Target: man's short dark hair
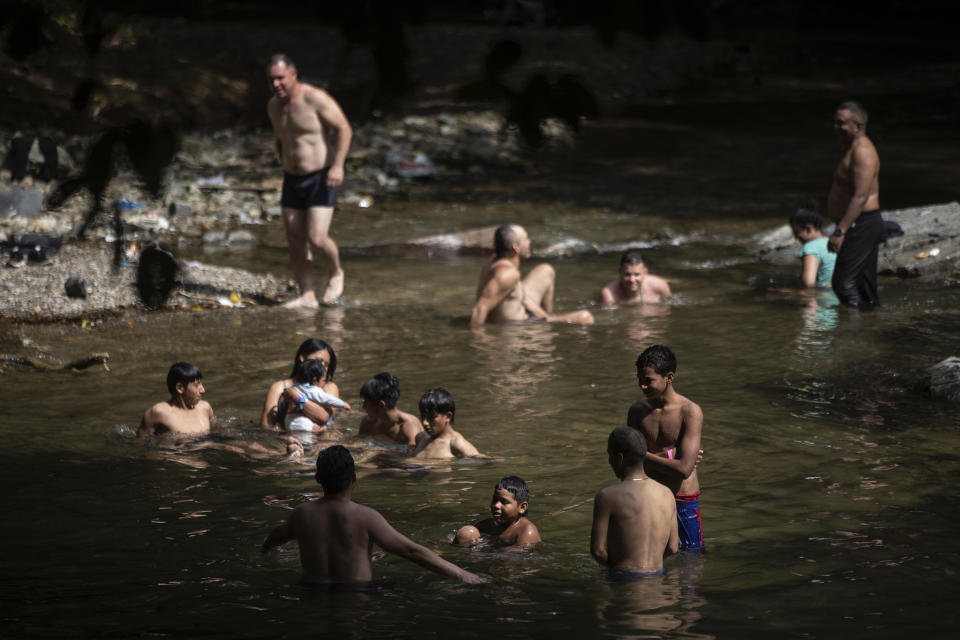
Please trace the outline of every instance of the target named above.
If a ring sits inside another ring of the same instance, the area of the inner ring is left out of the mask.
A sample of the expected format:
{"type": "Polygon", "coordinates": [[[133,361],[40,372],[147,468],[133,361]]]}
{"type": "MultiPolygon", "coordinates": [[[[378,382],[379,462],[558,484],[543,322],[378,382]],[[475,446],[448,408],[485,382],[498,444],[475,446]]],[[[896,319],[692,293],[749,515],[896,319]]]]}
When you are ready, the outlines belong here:
{"type": "Polygon", "coordinates": [[[347,489],[354,477],[355,471],[354,459],[346,447],[339,445],[334,445],[324,450],[318,455],[316,463],[316,480],[322,485],[325,495],[341,493],[347,489]]]}
{"type": "Polygon", "coordinates": [[[452,413],[450,422],[453,423],[455,414],[455,405],[453,395],[443,388],[433,388],[424,393],[419,402],[419,411],[421,416],[431,418],[439,414],[452,413]]]}
{"type": "Polygon", "coordinates": [[[621,257],[620,264],[621,266],[628,265],[633,265],[640,264],[646,266],[646,262],[642,256],[641,252],[636,249],[631,249],[624,252],[621,257]]]}
{"type": "Polygon", "coordinates": [[[367,401],[376,402],[383,401],[388,409],[395,407],[398,401],[400,392],[397,378],[387,372],[382,372],[365,382],[361,388],[360,393],[361,397],[367,401]]]}
{"type": "Polygon", "coordinates": [[[636,367],[638,372],[648,366],[652,367],[657,374],[661,375],[665,375],[669,373],[675,373],[677,369],[677,361],[675,356],[669,347],[661,345],[654,345],[644,350],[639,356],[636,362],[636,367]]]}
{"type": "Polygon", "coordinates": [[[837,106],[837,111],[842,110],[849,110],[853,116],[855,121],[859,123],[864,129],[866,129],[868,118],[868,114],[866,110],[862,105],[855,101],[846,101],[837,106]]]}
{"type": "Polygon", "coordinates": [[[645,438],[638,430],[628,426],[622,426],[613,430],[608,438],[608,452],[623,454],[625,466],[632,468],[641,466],[647,451],[647,446],[645,438]]]}
{"type": "Polygon", "coordinates": [[[267,66],[268,68],[274,66],[278,64],[282,64],[289,68],[295,69],[296,67],[293,61],[290,57],[283,53],[277,53],[270,56],[269,62],[267,66]]]}
{"type": "Polygon", "coordinates": [[[529,505],[530,501],[530,492],[528,487],[524,480],[516,476],[505,476],[495,485],[495,491],[504,489],[510,492],[515,498],[519,504],[525,502],[529,505]]]}
{"type": "Polygon", "coordinates": [[[171,366],[166,379],[168,389],[172,396],[176,393],[176,384],[181,383],[185,386],[190,383],[202,379],[202,375],[200,369],[193,364],[181,361],[175,363],[171,366]]]}
{"type": "Polygon", "coordinates": [[[313,359],[303,361],[300,367],[296,381],[299,384],[309,384],[318,385],[324,381],[326,374],[326,367],[321,360],[313,359]]]}
{"type": "Polygon", "coordinates": [[[494,239],[494,248],[496,257],[501,258],[508,254],[512,248],[513,244],[517,242],[519,238],[519,227],[515,224],[509,223],[501,225],[495,232],[494,239]]]}
{"type": "Polygon", "coordinates": [[[818,212],[818,206],[816,200],[810,200],[803,204],[789,219],[791,227],[798,229],[803,229],[807,224],[812,225],[815,230],[822,230],[822,219],[818,212]]]}

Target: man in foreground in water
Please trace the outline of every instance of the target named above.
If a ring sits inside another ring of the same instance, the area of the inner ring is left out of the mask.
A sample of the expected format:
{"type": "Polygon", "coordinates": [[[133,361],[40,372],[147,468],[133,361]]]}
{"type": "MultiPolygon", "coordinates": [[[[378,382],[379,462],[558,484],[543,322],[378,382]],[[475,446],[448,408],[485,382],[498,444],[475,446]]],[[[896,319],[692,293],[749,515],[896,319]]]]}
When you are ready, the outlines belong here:
{"type": "Polygon", "coordinates": [[[588,325],[594,323],[594,317],[589,311],[583,310],[562,314],[553,314],[554,295],[556,274],[552,266],[545,263],[539,265],[522,278],[519,269],[520,260],[530,258],[530,238],[522,226],[506,223],[496,230],[494,238],[495,255],[488,260],[481,272],[477,289],[476,301],[471,316],[471,324],[480,325],[488,322],[518,322],[529,321],[574,323],[588,325]]]}
{"type": "Polygon", "coordinates": [[[883,233],[884,225],[880,214],[878,177],[880,164],[876,148],[866,135],[867,113],[860,104],[851,101],[840,104],[834,115],[834,127],[844,151],[834,174],[828,197],[828,214],[837,225],[828,242],[828,249],[838,254],[833,273],[832,286],[837,296],[845,305],[864,311],[873,310],[879,303],[877,291],[877,270],[878,246],[883,233]]]}
{"type": "Polygon", "coordinates": [[[666,486],[650,479],[643,471],[646,444],[643,436],[633,428],[625,426],[614,430],[608,438],[608,462],[621,483],[602,489],[595,498],[593,523],[591,537],[591,553],[598,563],[607,566],[613,579],[632,579],[663,571],[663,557],[678,552],[678,530],[673,495],[666,486]]]}
{"type": "Polygon", "coordinates": [[[667,346],[653,345],[642,352],[636,362],[638,383],[645,397],[632,405],[628,411],[627,425],[636,429],[644,436],[648,453],[645,457],[644,470],[653,479],[666,486],[675,496],[680,543],[680,549],[701,552],[704,548],[699,503],[700,487],[696,467],[700,451],[703,417],[701,407],[675,391],[673,384],[677,368],[676,357],[667,346]]]}
{"type": "Polygon", "coordinates": [[[453,577],[465,583],[483,583],[484,579],[441,558],[435,553],[400,534],[376,510],[353,502],[351,497],[357,481],[353,457],[344,446],[335,445],[319,453],[316,465],[316,479],[323,487],[324,497],[297,505],[284,524],[277,527],[264,540],[262,548],[264,552],[295,538],[298,542],[303,573],[303,583],[332,586],[372,586],[371,553],[374,543],[391,553],[401,556],[435,572],[453,577]]]}
{"type": "Polygon", "coordinates": [[[610,306],[618,303],[625,304],[639,304],[660,302],[673,296],[668,283],[664,279],[649,273],[641,253],[637,250],[631,249],[623,254],[620,262],[618,279],[612,281],[603,288],[600,295],[600,299],[603,305],[610,306]]]}
{"type": "Polygon", "coordinates": [[[301,294],[284,306],[316,308],[318,304],[313,285],[311,247],[319,253],[329,269],[329,279],[322,300],[326,304],[341,297],[344,287],[344,273],[341,267],[337,245],[328,234],[337,190],[344,180],[344,166],[352,136],[352,129],[338,103],[322,89],[299,82],[294,62],[284,54],[276,54],[269,60],[268,75],[273,96],[268,103],[268,114],[274,130],[277,150],[284,173],[281,201],[282,213],[294,276],[301,294]],[[336,138],[331,151],[330,138],[334,133],[336,138]]]}
{"type": "Polygon", "coordinates": [[[201,398],[205,392],[202,380],[202,374],[197,366],[185,362],[177,362],[171,366],[167,376],[167,386],[171,396],[169,400],[156,403],[143,414],[137,433],[138,437],[150,436],[171,433],[194,436],[208,434],[214,421],[214,414],[211,405],[201,398]]]}

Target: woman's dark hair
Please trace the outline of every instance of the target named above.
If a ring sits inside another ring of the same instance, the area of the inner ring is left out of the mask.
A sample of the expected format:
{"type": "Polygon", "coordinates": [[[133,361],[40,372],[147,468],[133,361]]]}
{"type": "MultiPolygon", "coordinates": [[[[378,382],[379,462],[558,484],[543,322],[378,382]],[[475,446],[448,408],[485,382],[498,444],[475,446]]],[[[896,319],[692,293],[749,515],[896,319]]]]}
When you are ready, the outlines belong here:
{"type": "Polygon", "coordinates": [[[294,360],[294,364],[290,376],[294,380],[298,379],[301,362],[301,358],[304,359],[309,355],[318,351],[327,351],[330,356],[330,361],[326,369],[326,376],[325,381],[332,381],[337,365],[337,360],[335,352],[331,346],[323,340],[315,338],[310,338],[302,343],[298,349],[294,360]]]}

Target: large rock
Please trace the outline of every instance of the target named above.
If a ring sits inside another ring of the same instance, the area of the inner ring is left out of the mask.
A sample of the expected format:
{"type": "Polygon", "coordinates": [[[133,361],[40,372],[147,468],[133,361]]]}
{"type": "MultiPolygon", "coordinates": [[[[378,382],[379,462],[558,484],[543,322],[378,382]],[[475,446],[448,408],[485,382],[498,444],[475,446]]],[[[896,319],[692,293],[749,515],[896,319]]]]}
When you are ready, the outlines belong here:
{"type": "MultiPolygon", "coordinates": [[[[960,271],[960,204],[953,202],[944,204],[923,206],[882,212],[883,220],[899,223],[905,235],[890,238],[879,246],[878,269],[880,274],[904,277],[941,277],[945,274],[960,271]]],[[[758,257],[779,264],[798,264],[800,244],[794,240],[789,225],[785,224],[770,231],[755,234],[748,239],[750,246],[757,250],[758,257]]],[[[834,225],[824,226],[824,232],[828,234],[832,232],[834,225]]]]}
{"type": "Polygon", "coordinates": [[[938,363],[920,370],[921,380],[918,386],[920,391],[929,394],[932,398],[944,399],[955,402],[960,402],[960,357],[950,357],[938,363]]]}

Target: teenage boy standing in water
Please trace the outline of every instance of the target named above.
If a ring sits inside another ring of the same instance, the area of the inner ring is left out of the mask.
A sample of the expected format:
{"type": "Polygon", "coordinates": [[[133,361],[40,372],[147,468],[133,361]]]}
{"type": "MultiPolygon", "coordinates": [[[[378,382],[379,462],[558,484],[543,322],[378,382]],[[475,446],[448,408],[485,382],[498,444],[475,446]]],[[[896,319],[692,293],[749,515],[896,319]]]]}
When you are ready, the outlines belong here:
{"type": "Polygon", "coordinates": [[[643,468],[649,476],[668,487],[675,496],[681,549],[700,551],[704,550],[699,503],[700,487],[696,466],[700,451],[703,416],[701,408],[695,403],[676,392],[673,386],[677,368],[676,358],[668,346],[654,345],[643,351],[636,361],[638,383],[645,397],[632,405],[628,411],[627,424],[641,432],[645,438],[648,450],[643,468]]]}
{"type": "Polygon", "coordinates": [[[664,485],[650,479],[643,471],[644,461],[647,448],[644,437],[632,427],[619,427],[609,435],[607,450],[609,463],[620,483],[605,488],[598,493],[594,502],[594,514],[591,537],[591,554],[602,565],[608,566],[612,579],[633,579],[663,571],[663,557],[678,552],[678,528],[673,495],[664,485]]]}
{"type": "Polygon", "coordinates": [[[323,487],[324,497],[297,505],[284,524],[276,527],[264,541],[261,549],[265,552],[292,539],[298,540],[304,584],[351,587],[372,585],[371,553],[374,543],[391,553],[401,556],[435,572],[453,577],[465,583],[483,583],[485,579],[444,560],[432,551],[398,533],[377,510],[353,502],[351,497],[357,481],[353,457],[344,446],[335,445],[319,453],[316,465],[316,479],[323,487]]]}

